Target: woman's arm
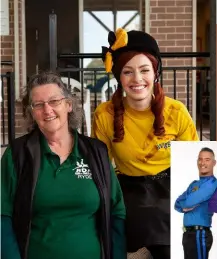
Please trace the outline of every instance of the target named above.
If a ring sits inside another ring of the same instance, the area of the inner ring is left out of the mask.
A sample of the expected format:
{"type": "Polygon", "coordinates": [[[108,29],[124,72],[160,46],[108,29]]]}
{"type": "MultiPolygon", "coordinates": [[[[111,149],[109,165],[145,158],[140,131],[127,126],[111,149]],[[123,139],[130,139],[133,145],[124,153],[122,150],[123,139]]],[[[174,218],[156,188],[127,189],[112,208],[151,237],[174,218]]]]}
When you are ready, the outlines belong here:
{"type": "Polygon", "coordinates": [[[21,259],[19,249],[17,242],[16,237],[14,233],[12,225],[12,221],[11,217],[5,216],[1,216],[1,259],[21,259]]]}
{"type": "Polygon", "coordinates": [[[7,148],[2,157],[1,162],[1,259],[21,259],[19,249],[15,235],[12,225],[13,204],[17,183],[17,179],[12,158],[11,149],[7,148]]]}

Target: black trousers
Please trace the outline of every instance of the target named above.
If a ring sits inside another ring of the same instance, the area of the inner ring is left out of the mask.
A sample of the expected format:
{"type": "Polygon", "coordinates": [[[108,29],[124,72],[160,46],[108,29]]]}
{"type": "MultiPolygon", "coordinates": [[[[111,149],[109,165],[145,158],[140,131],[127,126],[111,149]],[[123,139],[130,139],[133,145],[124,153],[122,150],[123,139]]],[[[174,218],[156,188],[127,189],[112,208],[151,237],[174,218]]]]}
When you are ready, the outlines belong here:
{"type": "Polygon", "coordinates": [[[184,232],[182,241],[184,252],[184,259],[208,259],[209,253],[210,250],[213,242],[212,232],[208,229],[209,230],[192,230],[184,232]]]}
{"type": "Polygon", "coordinates": [[[153,258],[154,259],[170,259],[170,246],[164,245],[155,245],[151,246],[147,247],[147,248],[150,252],[153,258]]]}

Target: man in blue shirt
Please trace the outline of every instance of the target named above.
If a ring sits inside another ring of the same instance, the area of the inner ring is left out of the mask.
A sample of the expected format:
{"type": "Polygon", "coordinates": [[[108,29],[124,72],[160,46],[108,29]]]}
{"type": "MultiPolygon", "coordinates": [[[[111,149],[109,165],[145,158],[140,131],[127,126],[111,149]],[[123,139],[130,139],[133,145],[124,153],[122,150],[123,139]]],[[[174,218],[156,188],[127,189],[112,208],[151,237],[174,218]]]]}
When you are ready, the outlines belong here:
{"type": "Polygon", "coordinates": [[[183,243],[184,255],[184,259],[208,259],[208,255],[212,245],[213,240],[212,233],[210,229],[211,226],[213,213],[209,209],[208,204],[209,200],[217,189],[217,180],[213,173],[213,169],[216,164],[215,155],[212,149],[206,147],[202,148],[199,154],[197,162],[199,173],[200,179],[192,182],[184,193],[180,196],[178,198],[175,203],[175,209],[179,212],[184,213],[184,231],[182,245],[183,243]]]}

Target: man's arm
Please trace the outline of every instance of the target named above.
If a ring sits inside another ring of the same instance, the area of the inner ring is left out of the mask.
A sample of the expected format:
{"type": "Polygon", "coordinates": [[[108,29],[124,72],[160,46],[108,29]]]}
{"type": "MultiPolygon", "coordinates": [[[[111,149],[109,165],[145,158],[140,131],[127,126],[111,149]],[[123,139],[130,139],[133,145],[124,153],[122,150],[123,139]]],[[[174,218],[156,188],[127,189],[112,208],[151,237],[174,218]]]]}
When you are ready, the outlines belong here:
{"type": "Polygon", "coordinates": [[[184,212],[183,209],[183,202],[185,201],[187,193],[187,192],[186,190],[183,194],[178,197],[175,203],[175,207],[174,205],[175,210],[177,210],[179,212],[183,213],[184,212]]]}
{"type": "Polygon", "coordinates": [[[197,206],[201,203],[205,201],[209,200],[214,193],[217,188],[217,181],[213,178],[212,178],[208,180],[208,181],[201,185],[199,189],[186,195],[186,199],[182,202],[182,207],[185,208],[191,208],[197,206]]]}
{"type": "Polygon", "coordinates": [[[178,197],[175,203],[175,207],[174,205],[175,210],[177,210],[179,212],[184,213],[194,209],[197,206],[193,206],[190,208],[186,208],[185,206],[185,202],[188,195],[189,191],[192,187],[192,184],[196,183],[195,182],[194,180],[188,187],[186,191],[181,195],[178,197]]]}

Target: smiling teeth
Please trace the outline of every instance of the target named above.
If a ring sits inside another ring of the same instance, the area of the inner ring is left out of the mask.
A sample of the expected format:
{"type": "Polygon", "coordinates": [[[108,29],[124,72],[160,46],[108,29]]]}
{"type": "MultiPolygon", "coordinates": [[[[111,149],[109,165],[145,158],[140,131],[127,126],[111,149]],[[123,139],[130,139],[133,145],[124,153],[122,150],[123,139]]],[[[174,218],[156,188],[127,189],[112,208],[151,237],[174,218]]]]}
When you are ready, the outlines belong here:
{"type": "Polygon", "coordinates": [[[145,86],[139,86],[137,87],[132,87],[132,89],[139,90],[141,90],[145,88],[145,86]]]}
{"type": "Polygon", "coordinates": [[[54,117],[46,118],[45,121],[50,121],[56,119],[57,117],[56,116],[54,117]]]}

